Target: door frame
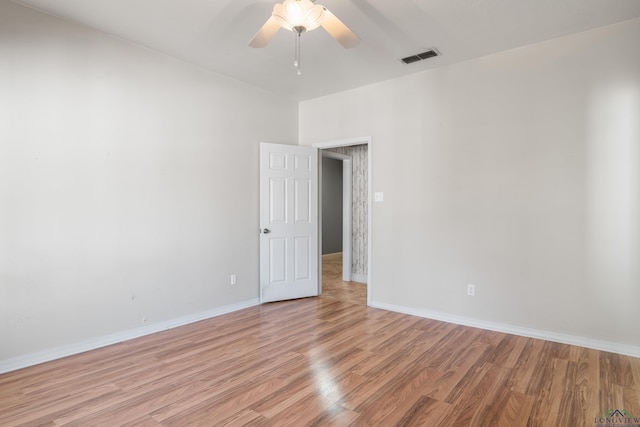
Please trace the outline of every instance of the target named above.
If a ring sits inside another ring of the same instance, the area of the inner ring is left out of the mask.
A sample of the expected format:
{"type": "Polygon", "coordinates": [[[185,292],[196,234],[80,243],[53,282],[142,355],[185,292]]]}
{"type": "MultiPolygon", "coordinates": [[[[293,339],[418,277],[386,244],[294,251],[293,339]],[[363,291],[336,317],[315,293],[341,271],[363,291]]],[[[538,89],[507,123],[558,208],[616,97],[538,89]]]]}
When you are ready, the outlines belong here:
{"type": "MultiPolygon", "coordinates": [[[[368,186],[367,190],[368,194],[367,209],[367,231],[368,235],[367,254],[367,305],[371,307],[372,299],[372,248],[373,198],[372,171],[372,140],[371,136],[360,137],[340,140],[329,141],[312,144],[312,147],[322,150],[328,148],[344,147],[358,145],[367,145],[367,162],[368,186]]],[[[322,290],[322,236],[319,230],[318,242],[319,246],[318,250],[319,258],[318,267],[320,294],[322,290]]],[[[321,198],[319,194],[319,206],[318,208],[321,214],[321,198]]],[[[322,219],[320,217],[319,222],[320,228],[322,223],[322,219]]],[[[323,156],[318,156],[320,160],[323,156]]],[[[321,177],[318,181],[321,182],[321,177]]]]}
{"type": "Polygon", "coordinates": [[[352,265],[351,259],[352,253],[352,158],[351,156],[323,150],[320,150],[319,183],[320,190],[319,193],[319,223],[320,229],[319,233],[320,243],[320,248],[322,251],[322,229],[323,225],[322,210],[322,199],[323,195],[322,180],[322,176],[323,172],[322,163],[325,157],[342,161],[342,202],[343,206],[342,213],[342,281],[352,281],[351,269],[352,265]]]}

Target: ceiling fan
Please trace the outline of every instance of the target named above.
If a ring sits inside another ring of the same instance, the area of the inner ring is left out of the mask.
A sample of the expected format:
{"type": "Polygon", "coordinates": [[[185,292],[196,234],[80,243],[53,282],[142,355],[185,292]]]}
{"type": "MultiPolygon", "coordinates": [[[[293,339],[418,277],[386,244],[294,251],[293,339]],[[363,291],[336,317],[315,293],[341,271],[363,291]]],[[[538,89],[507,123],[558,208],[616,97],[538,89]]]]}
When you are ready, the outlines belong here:
{"type": "Polygon", "coordinates": [[[360,44],[360,38],[332,13],[325,6],[314,4],[314,0],[285,0],[281,3],[275,4],[271,16],[248,44],[255,48],[264,48],[281,28],[294,32],[296,40],[294,66],[298,69],[298,74],[301,74],[300,59],[300,37],[303,32],[312,30],[321,26],[337,41],[346,49],[352,48],[360,44]]]}

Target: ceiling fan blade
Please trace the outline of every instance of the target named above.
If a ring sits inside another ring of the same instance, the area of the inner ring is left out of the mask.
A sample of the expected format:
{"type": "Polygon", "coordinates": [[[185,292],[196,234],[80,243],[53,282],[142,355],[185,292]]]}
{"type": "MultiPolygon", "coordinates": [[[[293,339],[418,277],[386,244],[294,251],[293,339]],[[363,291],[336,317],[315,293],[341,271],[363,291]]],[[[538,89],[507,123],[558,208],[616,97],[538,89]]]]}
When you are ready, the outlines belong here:
{"type": "Polygon", "coordinates": [[[249,46],[255,48],[262,48],[266,46],[279,30],[280,26],[272,15],[266,22],[263,26],[255,35],[249,43],[249,46]]]}
{"type": "Polygon", "coordinates": [[[321,25],[324,29],[346,49],[352,48],[356,46],[360,43],[361,39],[324,6],[324,16],[321,25]]]}

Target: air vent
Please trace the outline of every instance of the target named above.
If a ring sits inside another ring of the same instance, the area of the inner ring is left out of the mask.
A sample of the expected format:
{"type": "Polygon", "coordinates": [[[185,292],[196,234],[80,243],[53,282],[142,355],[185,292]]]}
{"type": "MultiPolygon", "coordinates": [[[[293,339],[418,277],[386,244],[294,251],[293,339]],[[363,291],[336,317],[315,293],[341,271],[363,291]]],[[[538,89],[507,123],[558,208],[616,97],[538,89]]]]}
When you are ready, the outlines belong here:
{"type": "Polygon", "coordinates": [[[440,54],[436,49],[432,49],[425,52],[410,56],[401,59],[402,63],[409,64],[423,60],[437,56],[441,55],[440,54]]]}

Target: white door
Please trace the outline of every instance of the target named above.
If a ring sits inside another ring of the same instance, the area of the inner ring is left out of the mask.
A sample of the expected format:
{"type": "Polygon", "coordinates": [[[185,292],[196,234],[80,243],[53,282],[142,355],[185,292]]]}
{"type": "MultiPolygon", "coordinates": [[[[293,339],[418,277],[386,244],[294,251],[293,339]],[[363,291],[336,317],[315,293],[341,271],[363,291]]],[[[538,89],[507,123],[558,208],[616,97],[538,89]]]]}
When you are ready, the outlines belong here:
{"type": "Polygon", "coordinates": [[[319,295],[318,270],[318,165],[316,148],[265,143],[261,143],[260,188],[260,274],[261,302],[266,302],[315,296],[319,295]]]}

